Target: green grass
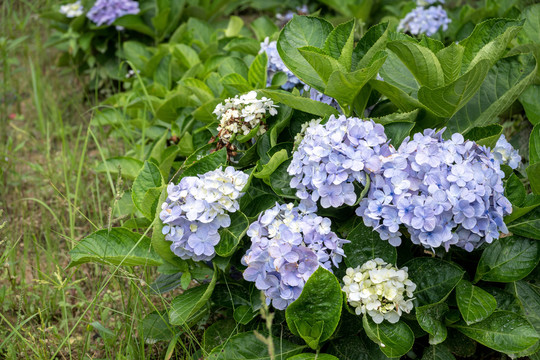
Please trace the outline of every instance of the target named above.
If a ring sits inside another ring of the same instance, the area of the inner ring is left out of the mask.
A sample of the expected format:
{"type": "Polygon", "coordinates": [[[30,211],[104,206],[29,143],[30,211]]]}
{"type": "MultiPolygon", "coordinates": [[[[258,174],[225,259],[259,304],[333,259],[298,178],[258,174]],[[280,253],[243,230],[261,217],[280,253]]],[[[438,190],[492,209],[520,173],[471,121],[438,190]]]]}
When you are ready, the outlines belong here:
{"type": "MultiPolygon", "coordinates": [[[[58,52],[43,45],[50,31],[38,14],[58,6],[59,0],[4,0],[0,6],[0,209],[0,258],[0,359],[163,359],[168,344],[145,344],[139,325],[147,312],[164,308],[174,294],[151,296],[146,289],[154,277],[154,270],[141,268],[127,269],[110,266],[88,265],[69,268],[69,250],[86,235],[99,228],[104,228],[118,223],[117,214],[111,210],[128,186],[113,178],[97,174],[93,169],[104,158],[121,155],[124,149],[116,142],[106,138],[106,132],[89,127],[94,105],[87,99],[95,99],[98,94],[84,94],[84,79],[78,78],[74,69],[56,67],[58,52]]],[[[180,336],[172,358],[181,358],[198,347],[195,335],[180,336]]]]}

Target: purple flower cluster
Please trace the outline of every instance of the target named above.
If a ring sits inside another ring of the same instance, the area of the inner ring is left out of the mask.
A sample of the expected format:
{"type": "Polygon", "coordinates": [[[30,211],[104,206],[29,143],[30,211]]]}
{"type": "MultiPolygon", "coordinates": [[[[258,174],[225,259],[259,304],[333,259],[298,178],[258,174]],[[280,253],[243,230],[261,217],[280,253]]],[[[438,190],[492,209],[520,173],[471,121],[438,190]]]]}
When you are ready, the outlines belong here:
{"type": "Polygon", "coordinates": [[[168,196],[162,207],[160,218],[165,225],[162,230],[166,240],[172,241],[171,250],[182,259],[192,259],[196,261],[211,260],[215,255],[215,246],[220,242],[219,228],[230,226],[231,221],[228,213],[237,211],[239,207],[238,200],[243,194],[242,190],[246,184],[249,176],[241,171],[237,171],[232,167],[227,167],[224,171],[219,169],[194,177],[183,177],[178,185],[169,184],[167,190],[168,196]]]}
{"type": "Polygon", "coordinates": [[[342,116],[336,117],[332,115],[326,124],[313,123],[307,128],[303,139],[295,152],[291,163],[288,168],[288,173],[293,177],[290,183],[291,187],[297,189],[296,195],[301,199],[309,199],[315,202],[319,200],[322,207],[339,207],[343,205],[354,205],[357,199],[354,184],[355,180],[364,185],[366,184],[366,174],[379,171],[382,163],[379,155],[387,148],[387,139],[382,125],[375,123],[371,120],[365,121],[358,118],[342,116]]]}
{"type": "Polygon", "coordinates": [[[403,30],[409,32],[414,35],[425,33],[428,36],[433,36],[441,27],[445,32],[448,28],[448,24],[451,22],[445,10],[440,6],[433,6],[426,8],[420,6],[408,13],[399,23],[398,30],[403,30]]]}
{"type": "Polygon", "coordinates": [[[486,242],[490,243],[499,237],[499,231],[508,232],[502,217],[512,212],[511,204],[504,196],[502,179],[504,175],[498,162],[488,148],[478,145],[472,141],[465,141],[462,135],[454,134],[450,140],[442,140],[443,130],[437,133],[429,128],[424,134],[418,133],[411,139],[405,139],[399,149],[382,158],[382,166],[379,173],[372,174],[372,181],[368,196],[362,200],[356,214],[364,218],[364,223],[378,231],[382,239],[387,240],[395,247],[401,244],[400,226],[404,226],[408,231],[413,243],[422,245],[427,248],[437,248],[443,245],[447,252],[451,244],[471,251],[486,242]]]}
{"type": "Polygon", "coordinates": [[[91,9],[87,12],[87,17],[97,25],[100,26],[104,24],[110,25],[118,18],[128,15],[134,15],[140,13],[139,4],[137,1],[129,0],[97,0],[91,9]]]}
{"type": "Polygon", "coordinates": [[[521,162],[521,157],[516,149],[514,149],[512,145],[508,142],[503,134],[499,139],[496,144],[492,151],[495,158],[500,164],[504,164],[508,166],[513,169],[517,169],[521,162]]]}
{"type": "Polygon", "coordinates": [[[314,212],[317,207],[313,204],[309,205],[306,201],[296,208],[292,203],[282,205],[278,204],[273,208],[267,210],[259,216],[258,220],[251,224],[247,233],[252,243],[250,248],[242,259],[242,263],[247,266],[243,276],[247,280],[255,283],[256,287],[265,293],[267,304],[272,303],[275,308],[282,310],[299,297],[306,282],[316,269],[321,266],[331,271],[332,265],[337,267],[344,256],[342,245],[349,241],[340,239],[330,228],[331,224],[330,219],[317,216],[314,212]]]}

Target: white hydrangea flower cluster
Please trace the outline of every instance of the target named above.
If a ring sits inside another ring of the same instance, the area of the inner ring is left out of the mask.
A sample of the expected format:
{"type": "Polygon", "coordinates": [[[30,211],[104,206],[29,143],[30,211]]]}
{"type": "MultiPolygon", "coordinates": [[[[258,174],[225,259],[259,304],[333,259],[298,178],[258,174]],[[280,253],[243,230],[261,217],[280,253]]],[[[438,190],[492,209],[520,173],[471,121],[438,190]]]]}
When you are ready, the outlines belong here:
{"type": "Polygon", "coordinates": [[[60,6],[59,12],[69,18],[74,18],[79,16],[83,14],[84,10],[80,0],[73,3],[60,6]]]}
{"type": "Polygon", "coordinates": [[[231,223],[228,213],[236,212],[239,208],[238,200],[243,195],[242,191],[248,181],[249,175],[228,166],[224,171],[219,169],[196,176],[182,178],[179,185],[169,184],[167,190],[168,196],[162,207],[160,218],[165,225],[162,230],[166,240],[172,241],[171,250],[182,259],[192,259],[196,261],[211,260],[215,255],[215,247],[220,241],[218,230],[222,227],[228,227],[231,223]]]}
{"type": "Polygon", "coordinates": [[[223,103],[218,104],[213,112],[217,117],[220,122],[218,129],[218,136],[223,143],[227,144],[233,136],[238,134],[245,135],[249,134],[254,128],[260,127],[256,135],[263,135],[266,131],[266,125],[264,121],[268,115],[272,116],[277,114],[277,105],[274,105],[273,101],[265,97],[258,99],[256,91],[252,91],[247,94],[226,99],[223,103]]]}
{"type": "Polygon", "coordinates": [[[364,314],[369,314],[375,323],[379,324],[386,320],[392,323],[398,322],[403,312],[409,313],[413,309],[412,297],[417,285],[408,279],[408,268],[397,269],[379,258],[364,263],[361,267],[346,269],[346,275],[343,279],[345,285],[343,289],[347,295],[348,303],[354,307],[357,315],[364,314]]]}
{"type": "Polygon", "coordinates": [[[514,149],[512,145],[507,141],[504,134],[500,136],[500,137],[492,151],[494,158],[501,164],[509,165],[508,166],[513,169],[517,169],[521,163],[521,157],[519,154],[518,150],[514,149]]]}

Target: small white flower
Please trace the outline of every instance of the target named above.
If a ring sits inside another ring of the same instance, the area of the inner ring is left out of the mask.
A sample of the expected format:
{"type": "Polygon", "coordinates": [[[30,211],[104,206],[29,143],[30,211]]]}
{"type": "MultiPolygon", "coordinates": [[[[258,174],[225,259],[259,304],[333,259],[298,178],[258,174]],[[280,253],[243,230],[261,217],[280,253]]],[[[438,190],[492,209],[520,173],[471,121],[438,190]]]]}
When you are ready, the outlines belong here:
{"type": "Polygon", "coordinates": [[[61,6],[60,7],[60,13],[64,14],[66,17],[71,18],[77,17],[83,14],[83,7],[81,4],[80,0],[73,3],[61,6]]]}
{"type": "Polygon", "coordinates": [[[402,312],[408,313],[413,309],[412,297],[416,286],[408,277],[407,268],[398,269],[379,258],[365,262],[361,267],[346,269],[346,275],[343,279],[344,285],[343,290],[346,293],[349,304],[355,308],[355,313],[359,315],[364,313],[370,315],[375,323],[380,323],[384,320],[394,323],[398,322],[402,312]]]}

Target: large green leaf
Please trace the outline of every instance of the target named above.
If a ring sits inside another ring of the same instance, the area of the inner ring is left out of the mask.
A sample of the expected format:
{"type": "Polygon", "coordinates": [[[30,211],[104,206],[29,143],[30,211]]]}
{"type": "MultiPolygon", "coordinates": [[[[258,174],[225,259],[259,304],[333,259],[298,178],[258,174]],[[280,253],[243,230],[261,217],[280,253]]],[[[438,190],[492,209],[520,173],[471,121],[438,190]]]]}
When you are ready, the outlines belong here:
{"type": "Polygon", "coordinates": [[[337,100],[340,104],[351,105],[355,98],[361,90],[364,85],[372,78],[375,77],[378,71],[386,59],[386,53],[380,52],[367,67],[359,69],[353,72],[334,71],[329,77],[327,86],[325,90],[325,94],[337,100]]]}
{"type": "MultiPolygon", "coordinates": [[[[379,72],[380,76],[384,79],[384,82],[399,89],[411,97],[416,98],[419,87],[418,81],[407,67],[394,52],[389,52],[386,60],[379,72]]],[[[411,111],[415,109],[411,109],[406,111],[411,111]]]]}
{"type": "Polygon", "coordinates": [[[455,358],[451,351],[445,346],[443,345],[432,345],[424,350],[421,360],[455,360],[455,358]]]}
{"type": "Polygon", "coordinates": [[[372,61],[375,55],[380,51],[385,49],[388,37],[388,23],[382,23],[373,26],[368,30],[358,42],[353,51],[353,54],[351,71],[368,66],[372,61]]]}
{"type": "Polygon", "coordinates": [[[298,49],[300,53],[307,61],[312,67],[319,76],[325,85],[326,85],[331,74],[335,71],[346,71],[345,67],[340,64],[338,60],[327,54],[323,50],[316,47],[310,46],[306,46],[298,49]]]}
{"type": "Polygon", "coordinates": [[[396,41],[392,41],[387,44],[387,47],[395,53],[407,67],[417,80],[420,85],[432,88],[437,88],[444,85],[444,74],[439,61],[435,54],[429,49],[415,42],[404,40],[398,40],[396,41]]]}
{"type": "Polygon", "coordinates": [[[526,197],[526,191],[524,186],[521,180],[513,172],[507,180],[505,186],[505,195],[514,207],[518,205],[518,207],[522,205],[526,197]]]}
{"type": "Polygon", "coordinates": [[[480,343],[492,349],[505,353],[513,353],[525,350],[534,344],[538,339],[538,334],[528,321],[522,317],[512,312],[506,311],[496,311],[489,317],[483,321],[468,326],[465,322],[461,322],[451,325],[467,336],[480,343]]]}
{"type": "Polygon", "coordinates": [[[333,27],[329,22],[315,17],[301,16],[294,16],[292,20],[287,23],[281,32],[277,44],[277,49],[281,58],[287,67],[289,69],[304,82],[322,92],[326,85],[320,77],[313,69],[306,59],[300,53],[297,49],[306,46],[311,46],[319,48],[323,47],[327,37],[332,32],[333,27]]]}
{"type": "Polygon", "coordinates": [[[227,155],[226,150],[227,149],[223,148],[192,162],[191,158],[186,159],[185,170],[181,173],[180,178],[188,176],[194,176],[215,170],[221,166],[226,164],[227,160],[227,155]]]}
{"type": "Polygon", "coordinates": [[[127,229],[121,228],[113,228],[109,230],[105,229],[96,231],[78,242],[70,252],[71,261],[69,265],[70,267],[84,263],[91,262],[96,262],[113,265],[122,265],[126,266],[147,265],[157,266],[162,264],[162,260],[154,251],[151,247],[150,240],[148,237],[135,233],[127,229]]]}
{"type": "Polygon", "coordinates": [[[153,220],[155,215],[159,197],[162,191],[163,181],[161,173],[158,167],[150,162],[146,161],[133,183],[132,188],[132,199],[134,204],[141,213],[148,219],[153,220]]]}
{"type": "Polygon", "coordinates": [[[127,157],[114,157],[106,160],[105,162],[101,163],[96,167],[96,171],[100,173],[108,173],[116,175],[120,173],[124,178],[133,180],[135,179],[143,166],[143,162],[139,160],[133,158],[127,157]]]}
{"type": "Polygon", "coordinates": [[[421,102],[433,112],[442,117],[450,117],[465,105],[475,94],[481,86],[484,79],[488,73],[490,66],[489,60],[483,60],[479,62],[467,72],[448,85],[436,88],[427,86],[423,86],[419,89],[418,96],[419,101],[421,102]]]}
{"type": "Polygon", "coordinates": [[[220,256],[225,257],[232,255],[237,246],[249,227],[249,222],[246,216],[240,211],[235,212],[230,214],[231,224],[229,227],[220,229],[219,232],[220,236],[220,240],[215,249],[216,253],[220,256]]]}
{"type": "Polygon", "coordinates": [[[342,294],[341,287],[336,277],[330,272],[322,267],[319,267],[310,277],[306,283],[298,299],[289,305],[286,310],[286,318],[288,326],[292,333],[303,338],[311,348],[317,349],[320,343],[326,341],[334,332],[339,322],[342,308],[342,294]]]}
{"type": "Polygon", "coordinates": [[[387,97],[390,101],[402,111],[411,112],[423,107],[425,106],[415,98],[411,96],[403,90],[398,87],[393,85],[388,82],[384,81],[375,80],[371,79],[369,83],[371,87],[387,97]]]}
{"type": "MultiPolygon", "coordinates": [[[[462,70],[465,70],[473,60],[476,55],[487,45],[496,40],[499,36],[503,35],[508,29],[522,25],[522,21],[509,19],[489,19],[475,26],[475,27],[471,35],[459,43],[465,48],[463,56],[462,70]]],[[[498,59],[492,59],[496,61],[498,59]]]]}
{"type": "Polygon", "coordinates": [[[478,263],[477,270],[475,277],[475,282],[481,280],[499,282],[508,282],[520,280],[529,274],[539,262],[540,258],[540,242],[517,236],[511,236],[498,239],[485,249],[478,263]]]}
{"type": "Polygon", "coordinates": [[[479,287],[472,285],[469,281],[461,280],[456,287],[456,296],[457,304],[463,318],[468,325],[484,320],[493,313],[497,306],[497,301],[492,295],[479,287]]]}
{"type": "Polygon", "coordinates": [[[180,326],[184,325],[192,316],[196,314],[199,309],[206,305],[214,289],[217,278],[217,271],[214,269],[213,277],[210,283],[197,286],[187,290],[173,299],[171,303],[169,314],[169,320],[170,324],[180,326]]]}
{"type": "Polygon", "coordinates": [[[333,355],[317,353],[319,354],[309,353],[305,353],[297,355],[296,355],[287,359],[288,360],[340,360],[333,355]]]}
{"type": "Polygon", "coordinates": [[[521,307],[524,315],[529,321],[540,335],[540,289],[537,285],[533,285],[528,283],[524,281],[517,281],[508,285],[508,287],[513,293],[519,301],[521,307]]]}
{"type": "Polygon", "coordinates": [[[445,299],[461,279],[465,272],[455,264],[435,258],[420,257],[410,260],[404,265],[408,267],[409,278],[417,285],[414,295],[416,299],[414,301],[416,306],[432,304],[437,303],[445,299]]]}
{"type": "Polygon", "coordinates": [[[439,60],[444,76],[444,83],[447,84],[452,82],[458,78],[461,72],[461,64],[463,56],[464,47],[453,42],[451,45],[437,52],[436,55],[439,60]]]}
{"type": "Polygon", "coordinates": [[[429,343],[433,345],[439,344],[446,340],[447,334],[447,330],[444,321],[444,315],[448,312],[449,308],[445,302],[437,303],[437,304],[422,306],[416,308],[416,318],[422,329],[429,333],[429,343]]]}
{"type": "Polygon", "coordinates": [[[248,80],[250,84],[256,88],[265,88],[267,84],[267,66],[268,58],[265,51],[257,55],[249,68],[248,75],[248,80]]]}
{"type": "Polygon", "coordinates": [[[540,210],[537,206],[537,208],[533,210],[525,215],[510,223],[508,226],[509,231],[514,234],[533,239],[540,240],[540,210]]]}
{"type": "Polygon", "coordinates": [[[364,335],[352,335],[332,340],[329,345],[327,352],[336,356],[341,360],[387,360],[388,358],[381,351],[378,346],[364,335]]]}
{"type": "Polygon", "coordinates": [[[269,178],[272,173],[284,162],[288,160],[289,156],[286,149],[281,149],[273,154],[268,162],[262,166],[261,170],[256,172],[252,175],[256,177],[256,178],[265,179],[269,178]]]}
{"type": "Polygon", "coordinates": [[[332,114],[337,115],[339,114],[337,110],[331,106],[324,103],[300,96],[292,94],[288,92],[280,90],[257,90],[259,94],[270,98],[276,102],[284,104],[294,109],[309,113],[321,117],[332,115],[332,114]]]}
{"type": "Polygon", "coordinates": [[[540,102],[537,101],[540,97],[540,85],[531,85],[520,95],[519,100],[523,106],[528,119],[534,126],[540,123],[540,102]]]}
{"type": "MultiPolygon", "coordinates": [[[[268,345],[264,343],[255,336],[254,332],[246,332],[233,336],[221,345],[213,349],[210,354],[205,358],[208,360],[271,360],[269,352],[268,345]]],[[[300,353],[305,347],[290,342],[284,339],[273,338],[274,352],[275,359],[286,359],[300,353]]]]}
{"type": "Polygon", "coordinates": [[[363,325],[367,335],[373,341],[379,345],[381,351],[387,356],[393,358],[402,356],[409,352],[414,342],[414,334],[407,324],[402,321],[392,324],[387,321],[383,321],[381,324],[376,324],[369,315],[363,315],[363,325]]]}
{"type": "Polygon", "coordinates": [[[354,268],[362,265],[368,261],[376,258],[380,258],[391,264],[395,264],[397,259],[397,252],[396,248],[380,238],[379,234],[371,228],[364,225],[362,221],[360,224],[351,231],[347,237],[351,242],[344,245],[343,248],[346,255],[345,262],[348,267],[352,267],[354,268]]]}
{"type": "Polygon", "coordinates": [[[339,25],[330,33],[325,42],[323,49],[325,52],[334,58],[339,61],[340,65],[348,72],[351,68],[352,55],[354,46],[354,33],[355,21],[351,20],[339,25]]]}
{"type": "Polygon", "coordinates": [[[501,59],[491,68],[481,86],[468,103],[457,112],[452,117],[448,122],[448,135],[457,132],[464,133],[473,128],[479,126],[484,126],[496,121],[498,115],[511,105],[534,79],[536,68],[536,62],[533,55],[529,54],[512,56],[501,59]]]}
{"type": "Polygon", "coordinates": [[[531,132],[529,140],[529,160],[530,164],[534,164],[540,162],[540,125],[535,125],[537,126],[534,126],[531,132]]]}

